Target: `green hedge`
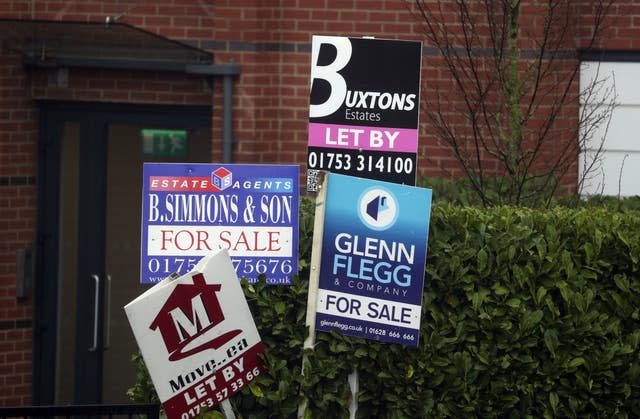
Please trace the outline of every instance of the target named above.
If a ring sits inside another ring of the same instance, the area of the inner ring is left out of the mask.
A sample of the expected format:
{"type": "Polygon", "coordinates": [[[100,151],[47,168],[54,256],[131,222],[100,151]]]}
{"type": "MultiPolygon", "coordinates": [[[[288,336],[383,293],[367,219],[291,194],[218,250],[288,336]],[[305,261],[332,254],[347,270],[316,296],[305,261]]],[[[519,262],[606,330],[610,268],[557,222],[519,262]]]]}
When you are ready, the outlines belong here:
{"type": "Polygon", "coordinates": [[[555,417],[640,418],[640,215],[633,211],[623,213],[594,208],[575,210],[558,208],[544,211],[507,207],[488,209],[435,205],[432,214],[424,292],[420,345],[418,349],[318,332],[314,351],[308,351],[304,377],[301,373],[308,270],[314,206],[306,199],[301,209],[301,278],[289,287],[244,284],[247,297],[266,349],[267,370],[253,385],[231,400],[242,418],[293,418],[303,397],[308,403],[307,417],[347,417],[348,374],[357,368],[360,380],[358,417],[370,418],[432,418],[555,417]]]}

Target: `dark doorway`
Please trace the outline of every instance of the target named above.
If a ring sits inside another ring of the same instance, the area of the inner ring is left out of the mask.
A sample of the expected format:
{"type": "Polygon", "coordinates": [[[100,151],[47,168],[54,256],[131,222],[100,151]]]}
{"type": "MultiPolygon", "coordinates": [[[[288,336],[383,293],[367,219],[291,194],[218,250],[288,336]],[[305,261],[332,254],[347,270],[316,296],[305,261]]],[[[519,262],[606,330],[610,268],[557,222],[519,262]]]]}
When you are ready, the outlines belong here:
{"type": "Polygon", "coordinates": [[[135,382],[135,372],[131,358],[137,347],[122,307],[149,287],[139,284],[142,165],[144,161],[187,162],[211,162],[211,107],[157,106],[46,102],[40,104],[38,192],[38,243],[35,299],[33,404],[127,403],[125,391],[135,382]],[[143,139],[142,129],[180,130],[186,132],[186,148],[173,152],[171,142],[151,145],[143,139]]]}

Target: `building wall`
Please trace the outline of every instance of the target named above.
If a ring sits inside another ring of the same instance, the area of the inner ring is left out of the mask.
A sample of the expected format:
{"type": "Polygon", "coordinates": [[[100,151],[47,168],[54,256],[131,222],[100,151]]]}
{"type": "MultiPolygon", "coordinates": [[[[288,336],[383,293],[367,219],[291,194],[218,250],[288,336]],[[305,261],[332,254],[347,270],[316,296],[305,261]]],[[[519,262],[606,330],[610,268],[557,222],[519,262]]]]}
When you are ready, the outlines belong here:
{"type": "MultiPolygon", "coordinates": [[[[121,21],[169,38],[181,41],[214,52],[216,63],[235,62],[242,67],[234,85],[233,130],[235,162],[305,164],[306,154],[311,35],[316,34],[422,40],[421,27],[409,2],[401,0],[56,0],[0,0],[0,18],[87,21],[103,22],[107,16],[121,16],[121,21]]],[[[22,405],[30,402],[33,299],[16,299],[16,249],[35,247],[37,163],[37,113],[34,100],[41,99],[170,104],[213,104],[212,160],[219,160],[222,122],[222,88],[220,80],[215,80],[212,89],[199,77],[180,74],[108,70],[70,70],[68,87],[50,87],[46,69],[24,69],[18,55],[5,39],[0,46],[0,405],[22,405]]],[[[633,0],[617,0],[610,13],[608,38],[598,43],[599,48],[639,48],[640,6],[633,0]]],[[[428,123],[422,118],[419,154],[419,176],[462,175],[450,151],[438,144],[428,123]]],[[[424,89],[422,107],[430,106],[436,87],[449,90],[452,83],[436,50],[425,41],[423,64],[424,89]]],[[[575,28],[575,47],[583,44],[589,30],[593,1],[579,2],[576,12],[580,19],[575,28]]],[[[531,30],[541,24],[535,1],[530,0],[522,19],[531,30]]],[[[577,102],[575,108],[566,109],[558,136],[571,131],[572,119],[578,112],[577,102]]],[[[574,185],[578,170],[566,175],[565,184],[574,185]]],[[[446,19],[455,20],[455,13],[445,7],[446,19]]]]}
{"type": "Polygon", "coordinates": [[[16,299],[16,258],[18,249],[34,247],[36,211],[36,142],[37,132],[36,115],[28,95],[28,80],[17,59],[2,52],[0,64],[0,405],[14,405],[28,402],[31,388],[32,299],[16,299]]]}

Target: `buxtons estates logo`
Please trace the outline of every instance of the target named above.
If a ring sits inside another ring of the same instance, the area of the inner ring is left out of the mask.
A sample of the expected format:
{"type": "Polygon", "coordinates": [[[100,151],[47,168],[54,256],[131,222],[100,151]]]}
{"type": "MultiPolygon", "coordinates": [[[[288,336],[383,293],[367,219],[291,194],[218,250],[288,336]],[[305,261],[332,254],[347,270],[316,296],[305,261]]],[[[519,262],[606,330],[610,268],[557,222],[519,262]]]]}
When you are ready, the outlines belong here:
{"type": "Polygon", "coordinates": [[[374,230],[385,230],[391,227],[396,221],[398,214],[398,209],[397,200],[391,192],[383,188],[378,187],[374,187],[366,190],[360,197],[358,207],[358,215],[362,222],[368,227],[374,230]]]}

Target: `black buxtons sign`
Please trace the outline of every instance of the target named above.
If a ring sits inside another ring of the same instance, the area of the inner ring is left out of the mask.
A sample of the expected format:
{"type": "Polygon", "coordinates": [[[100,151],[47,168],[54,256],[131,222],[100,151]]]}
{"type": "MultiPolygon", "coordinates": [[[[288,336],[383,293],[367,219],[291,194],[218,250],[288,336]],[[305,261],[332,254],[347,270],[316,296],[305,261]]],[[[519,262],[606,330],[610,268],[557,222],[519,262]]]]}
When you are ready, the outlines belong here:
{"type": "Polygon", "coordinates": [[[412,41],[383,40],[324,36],[313,36],[312,48],[310,108],[308,143],[308,170],[307,189],[312,191],[318,188],[315,182],[317,171],[324,170],[354,176],[415,185],[421,63],[421,43],[412,41]]]}

